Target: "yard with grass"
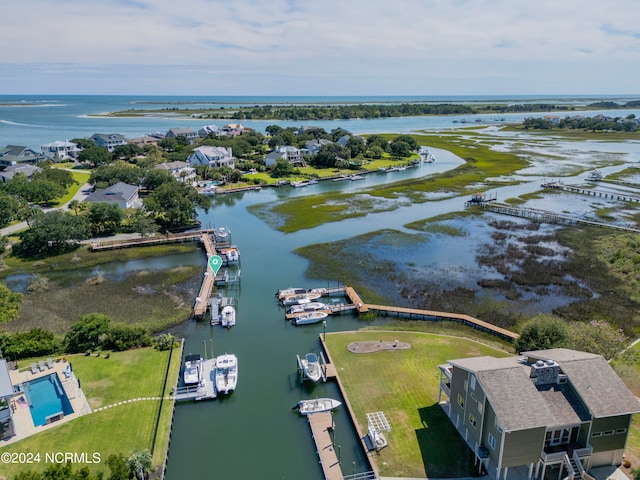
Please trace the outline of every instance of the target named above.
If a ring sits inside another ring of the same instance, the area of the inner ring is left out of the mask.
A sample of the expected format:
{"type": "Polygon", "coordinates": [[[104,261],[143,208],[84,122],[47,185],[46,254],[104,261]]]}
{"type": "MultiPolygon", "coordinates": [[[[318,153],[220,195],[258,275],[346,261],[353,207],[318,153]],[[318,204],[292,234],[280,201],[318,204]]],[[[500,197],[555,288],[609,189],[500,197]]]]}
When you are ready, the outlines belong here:
{"type": "Polygon", "coordinates": [[[383,411],[392,429],[389,438],[389,446],[383,449],[374,457],[382,476],[399,477],[462,477],[475,475],[472,455],[438,403],[439,373],[437,366],[451,359],[484,355],[500,357],[510,355],[505,351],[468,339],[420,332],[378,331],[364,331],[326,334],[326,343],[363,433],[367,432],[366,413],[383,411]],[[365,354],[353,354],[346,349],[349,343],[357,341],[394,341],[410,343],[409,350],[387,351],[365,354]]]}
{"type": "MultiPolygon", "coordinates": [[[[40,453],[43,459],[46,452],[59,452],[88,453],[90,458],[94,452],[100,453],[101,463],[87,465],[92,472],[103,471],[107,479],[109,471],[105,463],[110,454],[122,453],[127,458],[133,450],[149,449],[152,453],[154,466],[163,465],[173,407],[173,401],[144,400],[128,403],[97,412],[97,408],[136,398],[168,396],[176,383],[181,361],[180,348],[174,349],[172,354],[168,351],[161,352],[150,348],[121,352],[112,352],[107,359],[104,353],[100,356],[70,356],[66,359],[72,363],[73,369],[94,412],[49,429],[3,448],[0,452],[25,452],[40,453]]],[[[11,478],[25,469],[25,465],[4,464],[0,479],[11,478]]],[[[30,465],[33,470],[43,470],[48,466],[43,463],[30,465]]]]}

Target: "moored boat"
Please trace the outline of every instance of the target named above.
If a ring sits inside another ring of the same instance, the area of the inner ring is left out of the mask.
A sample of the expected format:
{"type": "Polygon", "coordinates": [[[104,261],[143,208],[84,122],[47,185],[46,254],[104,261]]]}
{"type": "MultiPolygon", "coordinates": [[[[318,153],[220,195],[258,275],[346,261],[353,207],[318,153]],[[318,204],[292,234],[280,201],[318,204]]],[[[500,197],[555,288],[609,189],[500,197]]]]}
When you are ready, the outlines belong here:
{"type": "Polygon", "coordinates": [[[328,308],[326,304],[321,302],[307,302],[309,303],[296,304],[291,306],[287,311],[288,314],[302,313],[312,311],[319,310],[328,308]]]}
{"type": "Polygon", "coordinates": [[[349,176],[349,179],[352,181],[363,180],[366,178],[362,175],[353,174],[349,176]]]}
{"type": "Polygon", "coordinates": [[[286,295],[280,298],[283,305],[291,305],[304,303],[308,303],[321,297],[322,295],[321,293],[313,292],[303,293],[290,295],[286,295]]]}
{"type": "Polygon", "coordinates": [[[319,399],[306,400],[302,400],[297,403],[293,408],[293,410],[298,410],[299,414],[305,415],[322,412],[330,411],[342,405],[340,401],[334,399],[328,398],[317,398],[319,399]]]}
{"type": "Polygon", "coordinates": [[[300,361],[305,377],[314,382],[318,382],[322,377],[322,372],[320,363],[319,358],[315,353],[307,353],[304,358],[300,359],[300,361]]]}
{"type": "Polygon", "coordinates": [[[292,321],[296,325],[311,324],[320,322],[328,316],[328,313],[325,311],[316,310],[316,311],[307,312],[296,314],[292,321]]]}
{"type": "Polygon", "coordinates": [[[187,386],[192,385],[199,384],[201,379],[202,373],[202,360],[201,356],[197,354],[185,356],[184,368],[183,373],[183,383],[187,386]]]}
{"type": "Polygon", "coordinates": [[[236,319],[236,314],[235,309],[232,305],[227,305],[223,307],[220,315],[221,325],[225,327],[231,327],[235,325],[236,319]]]}
{"type": "Polygon", "coordinates": [[[215,376],[215,383],[216,389],[219,394],[223,393],[226,394],[235,389],[237,385],[238,373],[238,368],[237,357],[233,354],[225,354],[216,357],[215,376]]]}
{"type": "Polygon", "coordinates": [[[229,248],[224,251],[225,256],[228,264],[232,264],[240,262],[239,261],[239,252],[237,248],[229,248]]]}
{"type": "Polygon", "coordinates": [[[590,172],[586,179],[588,181],[601,181],[603,178],[603,176],[601,172],[597,171],[592,171],[594,172],[590,172]]]}
{"type": "Polygon", "coordinates": [[[307,290],[303,288],[295,287],[291,287],[284,289],[280,289],[276,292],[276,296],[280,299],[285,296],[290,295],[299,294],[303,294],[307,292],[307,290]]]}

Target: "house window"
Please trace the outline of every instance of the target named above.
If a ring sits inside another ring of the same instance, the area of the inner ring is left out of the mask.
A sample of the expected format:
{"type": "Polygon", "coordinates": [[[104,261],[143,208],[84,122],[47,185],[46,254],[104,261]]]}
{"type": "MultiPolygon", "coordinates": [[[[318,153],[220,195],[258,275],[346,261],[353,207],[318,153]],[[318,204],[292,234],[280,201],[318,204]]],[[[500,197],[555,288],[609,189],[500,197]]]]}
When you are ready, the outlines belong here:
{"type": "Polygon", "coordinates": [[[473,427],[477,427],[477,421],[473,414],[469,414],[468,420],[469,418],[469,422],[473,427]]]}
{"type": "Polygon", "coordinates": [[[593,432],[591,435],[592,439],[593,438],[601,437],[602,436],[602,432],[593,432]]]}
{"type": "Polygon", "coordinates": [[[615,433],[618,434],[624,434],[628,431],[627,430],[626,428],[621,428],[623,429],[617,429],[615,433]]]}
{"type": "Polygon", "coordinates": [[[603,432],[603,436],[610,436],[614,434],[614,431],[612,430],[607,431],[603,432]]]}
{"type": "Polygon", "coordinates": [[[497,417],[495,417],[494,420],[494,427],[498,433],[502,433],[502,427],[497,417]]]}
{"type": "Polygon", "coordinates": [[[483,411],[483,406],[482,402],[479,401],[478,404],[478,411],[481,415],[483,411]]]}
{"type": "Polygon", "coordinates": [[[467,392],[468,388],[468,380],[465,380],[464,383],[464,391],[467,392]]]}
{"type": "Polygon", "coordinates": [[[489,446],[493,449],[495,449],[496,443],[495,439],[492,434],[489,434],[488,436],[488,440],[489,446]]]}
{"type": "Polygon", "coordinates": [[[462,408],[464,408],[464,399],[461,394],[458,394],[457,401],[458,405],[462,408]]]}
{"type": "Polygon", "coordinates": [[[473,375],[471,375],[470,384],[470,386],[472,390],[475,390],[476,384],[476,377],[473,375]]]}

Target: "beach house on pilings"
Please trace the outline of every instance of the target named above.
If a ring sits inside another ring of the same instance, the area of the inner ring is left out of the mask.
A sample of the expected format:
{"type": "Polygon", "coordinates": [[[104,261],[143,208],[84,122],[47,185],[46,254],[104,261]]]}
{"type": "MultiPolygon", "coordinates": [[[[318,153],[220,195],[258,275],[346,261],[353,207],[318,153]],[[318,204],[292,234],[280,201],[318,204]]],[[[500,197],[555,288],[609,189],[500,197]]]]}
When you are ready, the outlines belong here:
{"type": "Polygon", "coordinates": [[[497,358],[487,356],[452,360],[440,367],[439,403],[474,455],[479,471],[485,470],[490,477],[496,479],[588,479],[590,470],[595,467],[620,465],[633,415],[640,412],[640,404],[608,363],[602,356],[568,349],[559,348],[524,353],[517,357],[497,358]]]}

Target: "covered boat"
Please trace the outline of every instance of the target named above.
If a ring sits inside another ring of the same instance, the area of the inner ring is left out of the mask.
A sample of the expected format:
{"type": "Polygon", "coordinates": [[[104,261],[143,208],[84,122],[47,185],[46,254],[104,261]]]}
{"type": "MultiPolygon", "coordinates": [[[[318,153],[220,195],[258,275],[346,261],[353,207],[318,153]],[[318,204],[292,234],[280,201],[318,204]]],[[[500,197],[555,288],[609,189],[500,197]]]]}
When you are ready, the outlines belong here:
{"type": "Polygon", "coordinates": [[[237,357],[233,354],[225,354],[216,357],[215,376],[215,381],[216,389],[219,394],[226,394],[236,389],[238,374],[238,370],[237,357]]]}
{"type": "Polygon", "coordinates": [[[234,307],[230,305],[225,305],[220,313],[221,325],[225,327],[231,327],[235,325],[236,319],[236,313],[234,307]]]}
{"type": "Polygon", "coordinates": [[[202,360],[201,356],[197,354],[185,356],[184,368],[183,373],[183,381],[186,386],[199,384],[200,382],[202,371],[202,360]]]}
{"type": "Polygon", "coordinates": [[[300,361],[305,377],[310,380],[314,382],[318,382],[322,377],[322,372],[320,363],[319,358],[315,353],[307,353],[304,358],[300,359],[300,361]]]}

